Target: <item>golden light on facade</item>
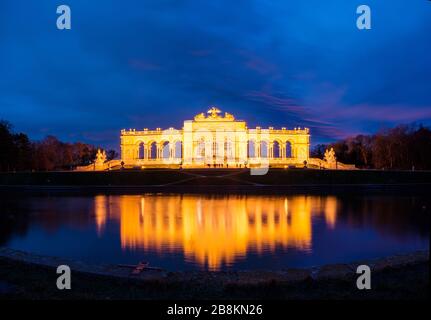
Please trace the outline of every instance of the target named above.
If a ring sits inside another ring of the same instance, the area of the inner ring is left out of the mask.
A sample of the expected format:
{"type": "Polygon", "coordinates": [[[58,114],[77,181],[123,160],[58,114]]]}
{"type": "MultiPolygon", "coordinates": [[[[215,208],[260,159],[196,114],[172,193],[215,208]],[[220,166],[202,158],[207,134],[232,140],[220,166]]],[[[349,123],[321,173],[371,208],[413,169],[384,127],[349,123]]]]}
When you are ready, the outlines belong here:
{"type": "Polygon", "coordinates": [[[230,113],[222,113],[218,108],[213,107],[206,113],[201,113],[195,116],[193,120],[185,120],[182,129],[171,128],[164,130],[158,126],[154,131],[147,128],[142,130],[130,129],[121,129],[121,159],[114,159],[106,161],[106,153],[98,154],[93,164],[77,167],[76,171],[97,171],[138,168],[144,169],[151,168],[212,168],[216,167],[233,168],[282,168],[299,167],[335,169],[342,169],[353,170],[356,166],[341,163],[337,161],[333,150],[326,150],[324,159],[310,158],[310,132],[308,128],[295,127],[294,129],[268,127],[264,128],[258,126],[254,129],[250,129],[244,120],[238,120],[230,113]]]}
{"type": "Polygon", "coordinates": [[[159,128],[152,130],[145,129],[141,131],[135,129],[121,131],[121,158],[126,166],[156,167],[182,164],[183,167],[203,167],[221,164],[232,168],[247,165],[251,166],[260,164],[264,161],[269,163],[273,166],[280,166],[292,164],[301,164],[309,159],[310,136],[307,128],[301,129],[287,130],[284,126],[280,131],[271,127],[265,129],[258,126],[254,129],[249,129],[244,121],[235,119],[233,115],[226,112],[223,114],[217,107],[212,107],[206,114],[202,113],[195,116],[193,120],[186,120],[181,130],[170,128],[166,130],[159,128]]]}
{"type": "Polygon", "coordinates": [[[95,199],[97,208],[96,221],[98,226],[103,225],[102,217],[106,218],[111,211],[110,218],[119,220],[121,245],[123,249],[142,249],[164,254],[182,252],[187,260],[195,262],[212,270],[218,270],[224,264],[229,265],[243,257],[250,251],[260,254],[266,251],[273,251],[277,248],[304,250],[308,251],[312,249],[312,214],[323,214],[329,226],[334,226],[336,217],[336,199],[307,196],[281,197],[235,196],[214,197],[173,195],[167,196],[149,195],[145,196],[118,196],[108,201],[98,197],[95,199]]]}

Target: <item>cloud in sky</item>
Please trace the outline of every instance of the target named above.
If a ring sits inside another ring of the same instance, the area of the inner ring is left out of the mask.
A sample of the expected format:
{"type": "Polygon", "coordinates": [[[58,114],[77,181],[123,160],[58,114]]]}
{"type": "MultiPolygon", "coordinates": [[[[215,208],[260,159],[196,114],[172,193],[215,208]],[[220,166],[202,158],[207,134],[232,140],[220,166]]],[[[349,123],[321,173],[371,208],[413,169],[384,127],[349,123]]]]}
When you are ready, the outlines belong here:
{"type": "Polygon", "coordinates": [[[356,8],[360,3],[349,1],[283,1],[247,0],[232,1],[108,0],[102,2],[78,0],[66,1],[72,10],[72,31],[58,31],[55,26],[57,1],[4,0],[0,5],[0,117],[14,123],[17,129],[28,133],[35,138],[42,138],[48,132],[67,140],[81,140],[118,147],[118,131],[123,128],[164,127],[181,127],[182,122],[214,104],[248,122],[250,126],[311,127],[313,143],[336,139],[351,134],[372,132],[382,127],[411,122],[431,123],[430,107],[431,103],[431,40],[431,3],[427,1],[368,1],[372,11],[372,31],[356,30],[356,8]]]}

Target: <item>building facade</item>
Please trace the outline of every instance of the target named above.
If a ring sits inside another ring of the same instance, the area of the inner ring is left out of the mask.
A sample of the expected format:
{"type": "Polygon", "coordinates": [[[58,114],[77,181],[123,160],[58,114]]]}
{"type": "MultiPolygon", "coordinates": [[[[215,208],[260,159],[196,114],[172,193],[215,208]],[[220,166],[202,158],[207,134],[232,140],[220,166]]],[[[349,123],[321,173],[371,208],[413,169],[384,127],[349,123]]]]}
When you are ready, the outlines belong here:
{"type": "Polygon", "coordinates": [[[121,130],[121,160],[126,167],[168,167],[172,166],[193,167],[249,167],[267,165],[271,167],[284,167],[292,165],[304,166],[309,160],[310,139],[309,128],[279,129],[258,127],[254,128],[248,128],[246,122],[241,120],[236,120],[234,116],[226,112],[223,114],[217,107],[212,107],[206,114],[202,113],[195,116],[193,120],[186,120],[181,130],[171,128],[164,130],[158,128],[154,130],[145,129],[141,131],[133,129],[121,130]]]}

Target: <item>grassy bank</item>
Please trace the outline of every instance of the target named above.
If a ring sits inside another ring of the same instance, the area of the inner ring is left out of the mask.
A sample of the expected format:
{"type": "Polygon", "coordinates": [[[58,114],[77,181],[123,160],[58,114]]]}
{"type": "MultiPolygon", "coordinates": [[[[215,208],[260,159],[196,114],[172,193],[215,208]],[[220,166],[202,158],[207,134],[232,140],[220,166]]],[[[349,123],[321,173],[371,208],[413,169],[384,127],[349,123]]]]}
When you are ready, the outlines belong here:
{"type": "MultiPolygon", "coordinates": [[[[0,257],[0,282],[3,288],[0,292],[0,298],[5,299],[173,299],[284,299],[304,300],[321,299],[427,299],[429,282],[429,253],[424,252],[347,264],[326,265],[315,270],[305,269],[288,269],[277,272],[252,271],[234,272],[170,272],[154,277],[142,276],[111,276],[79,271],[85,267],[81,262],[75,266],[70,264],[72,271],[72,289],[60,291],[55,286],[57,276],[54,265],[44,265],[46,258],[42,258],[42,264],[0,257]],[[358,290],[356,286],[356,266],[363,263],[370,265],[372,272],[372,290],[358,290]]],[[[107,270],[114,275],[116,268],[112,267],[107,270]]]]}
{"type": "Polygon", "coordinates": [[[223,169],[190,169],[186,170],[158,169],[149,169],[139,171],[126,170],[122,171],[98,172],[34,172],[0,173],[0,185],[7,186],[27,185],[58,186],[165,186],[169,185],[192,186],[215,186],[219,185],[242,186],[253,186],[265,185],[269,186],[288,185],[320,185],[355,184],[359,185],[366,184],[422,184],[431,183],[431,171],[383,171],[363,170],[345,171],[294,169],[270,169],[266,175],[251,175],[248,169],[233,169],[229,170],[223,169]]]}

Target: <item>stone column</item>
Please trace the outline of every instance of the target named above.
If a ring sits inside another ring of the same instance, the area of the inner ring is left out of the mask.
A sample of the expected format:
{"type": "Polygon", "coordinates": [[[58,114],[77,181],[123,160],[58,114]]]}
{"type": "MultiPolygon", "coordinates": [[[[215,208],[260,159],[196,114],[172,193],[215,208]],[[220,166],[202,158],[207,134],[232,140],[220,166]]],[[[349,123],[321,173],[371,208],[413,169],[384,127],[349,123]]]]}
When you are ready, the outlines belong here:
{"type": "Polygon", "coordinates": [[[280,145],[280,154],[281,158],[285,159],[286,157],[286,148],[285,143],[284,145],[280,145]]]}
{"type": "Polygon", "coordinates": [[[159,142],[157,145],[157,159],[161,159],[162,157],[163,148],[163,144],[159,142]]]}
{"type": "Polygon", "coordinates": [[[255,151],[254,154],[255,152],[254,157],[256,158],[260,158],[260,141],[255,141],[254,147],[255,151]]]}
{"type": "Polygon", "coordinates": [[[195,142],[193,138],[193,127],[192,123],[194,123],[190,120],[186,120],[188,121],[184,121],[183,133],[182,146],[183,150],[182,154],[183,164],[188,165],[192,164],[195,156],[195,150],[196,146],[195,142]]]}
{"type": "Polygon", "coordinates": [[[291,147],[290,153],[292,158],[296,158],[298,157],[297,150],[297,145],[292,143],[290,143],[290,149],[291,147]]]}

